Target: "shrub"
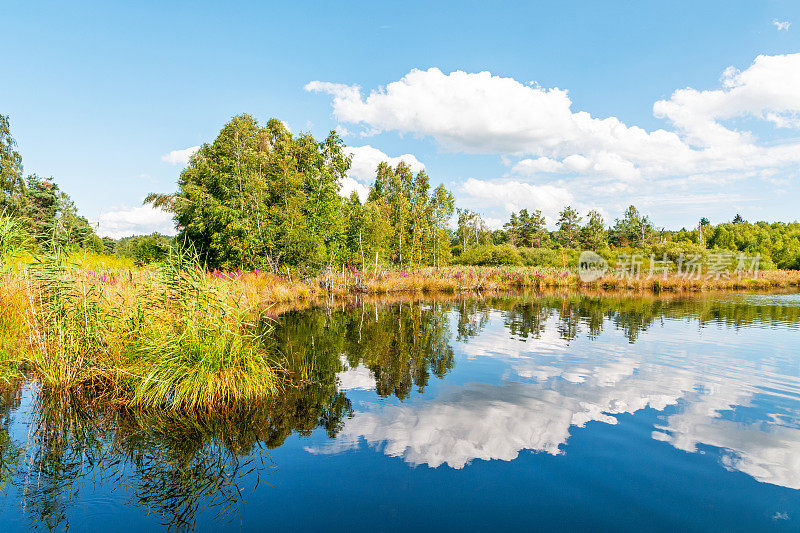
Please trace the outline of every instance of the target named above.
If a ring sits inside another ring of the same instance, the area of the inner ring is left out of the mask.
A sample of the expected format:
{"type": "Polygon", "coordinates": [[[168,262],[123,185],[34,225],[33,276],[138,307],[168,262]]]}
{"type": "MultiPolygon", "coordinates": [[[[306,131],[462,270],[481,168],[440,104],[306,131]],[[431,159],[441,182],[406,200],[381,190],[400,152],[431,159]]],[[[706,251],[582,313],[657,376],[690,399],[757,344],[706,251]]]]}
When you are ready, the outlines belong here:
{"type": "Polygon", "coordinates": [[[523,264],[522,258],[516,248],[508,244],[500,245],[485,245],[477,246],[465,249],[453,262],[457,264],[475,266],[493,266],[504,265],[519,266],[523,264]]]}

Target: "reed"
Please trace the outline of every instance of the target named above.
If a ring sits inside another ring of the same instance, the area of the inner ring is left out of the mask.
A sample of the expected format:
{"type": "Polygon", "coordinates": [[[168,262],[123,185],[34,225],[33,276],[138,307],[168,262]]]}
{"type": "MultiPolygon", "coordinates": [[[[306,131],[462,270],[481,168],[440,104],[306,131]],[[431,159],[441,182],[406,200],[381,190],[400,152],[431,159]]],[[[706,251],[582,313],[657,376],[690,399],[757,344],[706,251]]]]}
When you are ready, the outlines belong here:
{"type": "Polygon", "coordinates": [[[248,312],[235,305],[211,282],[194,255],[173,250],[169,260],[160,267],[152,295],[145,298],[144,305],[147,313],[137,312],[137,317],[145,317],[134,326],[135,340],[126,354],[127,364],[123,370],[133,394],[131,404],[147,407],[165,406],[181,410],[209,410],[266,398],[278,391],[278,380],[274,369],[277,365],[269,354],[266,336],[269,331],[269,324],[250,318],[248,312]]]}
{"type": "Polygon", "coordinates": [[[352,269],[332,270],[305,280],[268,272],[207,272],[191,250],[174,250],[163,264],[139,267],[99,255],[58,253],[31,256],[26,242],[0,216],[0,244],[3,250],[0,282],[0,380],[11,381],[24,377],[37,381],[43,389],[105,395],[121,406],[170,412],[216,412],[273,397],[306,380],[313,372],[289,354],[280,354],[275,347],[269,318],[284,309],[302,307],[319,302],[359,298],[428,298],[440,295],[456,298],[472,294],[504,294],[520,291],[555,291],[639,293],[661,295],[717,290],[768,290],[800,286],[799,271],[763,271],[754,279],[667,276],[635,279],[606,276],[590,282],[582,282],[574,270],[545,267],[483,267],[461,266],[407,270],[360,271],[352,269]]]}
{"type": "Polygon", "coordinates": [[[26,286],[29,306],[26,315],[28,338],[28,350],[25,362],[43,386],[54,389],[65,389],[108,379],[108,362],[112,357],[106,337],[116,325],[116,321],[104,305],[103,288],[85,281],[74,275],[73,268],[65,263],[65,258],[57,253],[37,258],[30,266],[26,286]]]}
{"type": "Polygon", "coordinates": [[[249,306],[230,281],[221,283],[202,268],[194,254],[186,251],[175,251],[163,265],[135,271],[105,272],[88,271],[72,262],[69,256],[54,254],[37,257],[23,271],[6,278],[0,293],[4,299],[0,315],[0,376],[7,380],[22,373],[50,391],[88,391],[109,396],[125,405],[183,411],[217,410],[230,405],[262,399],[276,393],[280,384],[276,371],[280,366],[268,340],[271,325],[249,306]]]}

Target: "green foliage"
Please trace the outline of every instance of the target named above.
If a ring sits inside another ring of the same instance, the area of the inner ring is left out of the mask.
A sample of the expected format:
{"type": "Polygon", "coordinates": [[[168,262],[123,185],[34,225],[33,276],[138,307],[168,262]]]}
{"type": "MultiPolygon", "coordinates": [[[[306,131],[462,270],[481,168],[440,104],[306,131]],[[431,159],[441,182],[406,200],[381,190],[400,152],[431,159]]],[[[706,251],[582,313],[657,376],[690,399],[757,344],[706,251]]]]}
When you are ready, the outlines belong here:
{"type": "Polygon", "coordinates": [[[165,407],[183,411],[213,410],[234,404],[268,398],[276,392],[278,385],[270,352],[264,346],[264,336],[270,329],[259,322],[248,320],[245,312],[230,304],[210,284],[207,274],[194,251],[172,248],[166,262],[159,265],[157,281],[144,305],[138,309],[131,322],[133,326],[127,364],[133,396],[132,404],[146,407],[165,407]],[[154,319],[160,308],[165,312],[154,319]]]}
{"type": "Polygon", "coordinates": [[[37,257],[30,267],[31,276],[36,288],[33,294],[36,300],[32,310],[32,336],[33,344],[30,362],[43,386],[54,389],[65,389],[76,383],[90,382],[100,377],[95,372],[108,347],[105,339],[110,322],[103,312],[103,293],[94,286],[90,286],[74,275],[74,268],[67,264],[65,256],[55,253],[37,257]]]}
{"type": "Polygon", "coordinates": [[[492,235],[482,217],[477,213],[467,209],[457,209],[458,217],[456,236],[456,242],[464,249],[470,246],[488,245],[492,239],[492,235]]]}
{"type": "Polygon", "coordinates": [[[423,170],[414,175],[408,165],[401,161],[394,169],[386,162],[378,164],[376,178],[362,211],[364,232],[362,242],[367,263],[374,261],[402,266],[431,264],[446,265],[450,258],[450,248],[451,232],[447,225],[454,209],[454,199],[452,194],[439,184],[431,193],[428,175],[423,170]]]}
{"type": "Polygon", "coordinates": [[[95,233],[88,221],[78,214],[73,202],[67,194],[61,191],[58,186],[52,180],[46,181],[36,175],[32,175],[27,178],[25,209],[25,213],[36,242],[52,251],[57,247],[65,248],[71,245],[75,246],[86,247],[91,243],[95,233]]]}
{"type": "Polygon", "coordinates": [[[281,121],[272,119],[262,127],[251,115],[235,116],[221,131],[213,143],[203,145],[180,176],[178,193],[173,195],[149,195],[147,201],[173,212],[180,231],[179,240],[192,243],[207,266],[227,270],[306,265],[317,267],[336,261],[344,242],[344,226],[342,218],[342,200],[338,194],[339,183],[349,168],[349,158],[344,154],[342,142],[333,131],[322,143],[307,134],[292,135],[281,121]]]}
{"type": "Polygon", "coordinates": [[[523,261],[523,265],[527,266],[560,268],[571,267],[577,264],[579,250],[567,249],[537,248],[521,248],[519,251],[523,261]]]}
{"type": "Polygon", "coordinates": [[[800,269],[800,222],[789,223],[747,222],[739,217],[740,221],[720,224],[716,226],[709,224],[702,226],[702,238],[699,229],[690,231],[682,230],[672,236],[673,241],[683,243],[694,243],[704,249],[729,251],[753,256],[760,254],[763,268],[776,267],[782,269],[800,269]]]}
{"type": "Polygon", "coordinates": [[[518,215],[512,212],[509,222],[503,225],[508,235],[508,241],[512,244],[521,247],[539,247],[548,245],[551,240],[545,225],[545,220],[541,212],[537,210],[530,215],[526,209],[522,209],[518,215]]]}
{"type": "Polygon", "coordinates": [[[3,274],[8,268],[8,260],[15,255],[31,248],[32,241],[26,229],[18,218],[0,214],[0,274],[3,274]]]}
{"type": "Polygon", "coordinates": [[[454,211],[455,201],[453,194],[441,184],[434,189],[431,199],[431,221],[433,240],[432,246],[433,258],[432,264],[437,267],[447,265],[451,257],[450,248],[451,232],[448,226],[448,222],[454,211]]]}
{"type": "Polygon", "coordinates": [[[593,210],[588,213],[586,224],[580,230],[580,239],[581,245],[584,249],[595,250],[599,249],[607,244],[607,236],[602,215],[596,211],[593,210]]]}
{"type": "Polygon", "coordinates": [[[0,115],[0,211],[13,215],[20,215],[22,208],[22,199],[24,195],[25,185],[22,177],[23,168],[21,155],[15,149],[16,143],[11,134],[8,116],[0,115]]]}
{"type": "Polygon", "coordinates": [[[22,158],[14,148],[16,144],[11,134],[7,116],[0,115],[0,214],[13,217],[25,229],[39,247],[44,248],[50,252],[66,248],[97,248],[97,238],[92,227],[86,219],[78,214],[77,209],[68,195],[61,191],[53,179],[45,180],[36,175],[31,175],[24,181],[22,177],[22,158]]]}
{"type": "Polygon", "coordinates": [[[469,247],[462,251],[455,262],[456,264],[476,266],[517,265],[523,265],[523,260],[516,248],[508,244],[496,245],[489,244],[469,247]]]}
{"type": "MultiPolygon", "coordinates": [[[[116,255],[122,257],[130,257],[139,264],[146,264],[158,262],[165,260],[168,256],[170,248],[174,240],[173,238],[166,237],[158,233],[154,233],[146,236],[136,236],[123,238],[115,243],[112,241],[111,251],[116,255]]],[[[105,251],[105,242],[101,242],[105,251]]]]}
{"type": "Polygon", "coordinates": [[[575,247],[579,245],[580,229],[580,222],[581,218],[576,211],[567,205],[561,212],[557,224],[558,228],[557,235],[558,241],[564,246],[571,248],[575,247]]]}
{"type": "Polygon", "coordinates": [[[627,209],[624,214],[622,219],[617,219],[615,224],[609,232],[609,239],[612,244],[616,246],[621,246],[640,247],[645,245],[651,243],[654,238],[654,229],[649,217],[642,215],[635,206],[631,205],[627,209]]]}

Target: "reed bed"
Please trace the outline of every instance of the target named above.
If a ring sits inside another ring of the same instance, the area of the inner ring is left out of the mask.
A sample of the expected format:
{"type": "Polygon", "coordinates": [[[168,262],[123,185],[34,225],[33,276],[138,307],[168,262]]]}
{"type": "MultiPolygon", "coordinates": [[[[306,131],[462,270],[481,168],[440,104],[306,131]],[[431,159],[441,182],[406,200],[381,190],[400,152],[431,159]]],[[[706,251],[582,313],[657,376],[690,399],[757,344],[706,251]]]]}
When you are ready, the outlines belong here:
{"type": "Polygon", "coordinates": [[[296,362],[276,350],[269,319],[284,310],[325,302],[344,302],[366,298],[461,297],[476,293],[501,295],[524,291],[562,291],[647,294],[792,289],[800,286],[799,271],[763,271],[751,278],[725,277],[684,277],[673,273],[656,277],[623,278],[608,276],[586,283],[572,269],[522,267],[454,267],[360,272],[352,269],[330,270],[312,278],[299,279],[290,273],[205,271],[193,254],[175,251],[163,264],[141,267],[98,255],[54,255],[33,257],[12,242],[0,263],[0,382],[25,378],[35,380],[45,390],[90,392],[123,406],[184,412],[217,411],[270,398],[299,381],[296,362]]]}
{"type": "Polygon", "coordinates": [[[270,322],[240,304],[242,297],[229,291],[233,284],[220,282],[202,269],[193,256],[177,252],[164,264],[144,269],[95,271],[81,268],[65,257],[51,256],[40,257],[15,274],[4,274],[0,315],[0,373],[6,381],[21,374],[38,382],[43,389],[55,391],[91,391],[123,405],[183,411],[211,411],[273,396],[279,389],[281,363],[269,343],[270,322]]]}
{"type": "Polygon", "coordinates": [[[762,271],[751,277],[740,277],[734,274],[715,276],[689,276],[673,273],[664,275],[628,277],[604,276],[589,282],[582,281],[576,270],[552,268],[524,267],[447,267],[443,268],[423,268],[412,271],[347,272],[330,274],[316,281],[321,287],[332,286],[341,291],[370,294],[413,293],[451,293],[475,291],[501,291],[525,289],[543,290],[569,288],[613,291],[668,292],[686,292],[732,290],[764,290],[800,287],[800,271],[788,270],[762,271]]]}

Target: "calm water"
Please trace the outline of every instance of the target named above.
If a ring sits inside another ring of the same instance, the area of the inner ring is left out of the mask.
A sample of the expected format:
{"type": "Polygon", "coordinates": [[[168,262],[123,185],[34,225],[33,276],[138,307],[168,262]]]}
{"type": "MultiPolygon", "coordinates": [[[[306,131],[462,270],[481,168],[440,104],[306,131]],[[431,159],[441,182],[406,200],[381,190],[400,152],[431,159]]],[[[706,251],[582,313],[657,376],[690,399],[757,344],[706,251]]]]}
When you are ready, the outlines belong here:
{"type": "Polygon", "coordinates": [[[277,402],[213,419],[194,420],[161,415],[126,415],[91,406],[77,399],[40,397],[27,385],[0,396],[0,530],[15,532],[37,527],[56,529],[138,531],[171,527],[203,530],[284,529],[417,531],[508,529],[700,530],[800,530],[800,295],[741,295],[676,300],[533,297],[379,306],[361,305],[286,314],[276,325],[277,345],[309,378],[305,386],[287,391],[277,402]]]}

